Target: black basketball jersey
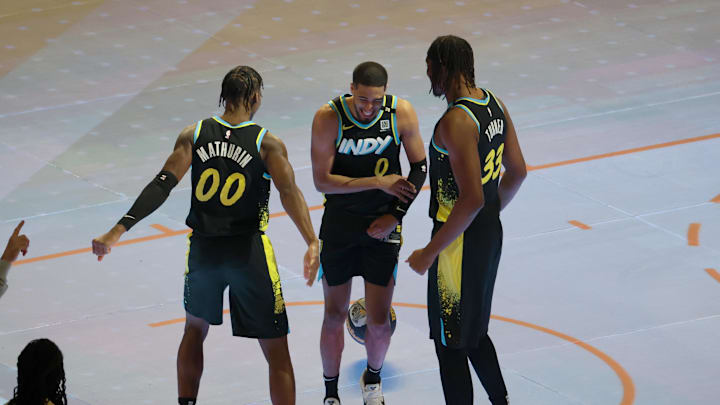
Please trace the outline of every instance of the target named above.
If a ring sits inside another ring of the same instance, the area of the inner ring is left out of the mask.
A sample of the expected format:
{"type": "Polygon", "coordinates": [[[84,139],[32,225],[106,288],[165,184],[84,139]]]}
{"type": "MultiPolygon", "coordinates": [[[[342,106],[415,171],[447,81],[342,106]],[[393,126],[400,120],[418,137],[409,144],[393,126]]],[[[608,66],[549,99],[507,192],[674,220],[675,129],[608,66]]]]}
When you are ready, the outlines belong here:
{"type": "MultiPolygon", "coordinates": [[[[338,115],[338,133],[336,141],[336,151],[331,173],[355,178],[401,174],[401,168],[399,159],[401,139],[397,129],[396,107],[398,100],[396,96],[385,95],[382,106],[373,120],[366,124],[358,122],[351,113],[345,95],[332,100],[328,103],[338,115]]],[[[375,189],[360,192],[341,194],[325,194],[325,211],[330,214],[368,218],[375,218],[389,212],[395,197],[380,190],[375,189]]]]}
{"type": "Polygon", "coordinates": [[[211,236],[249,235],[266,229],[269,217],[268,206],[270,187],[270,178],[259,152],[262,140],[267,130],[250,121],[235,125],[231,125],[217,116],[197,122],[194,137],[191,178],[192,189],[191,206],[186,222],[196,235],[211,236]]]}
{"type": "MultiPolygon", "coordinates": [[[[506,122],[504,112],[501,105],[490,91],[482,89],[485,95],[483,100],[467,97],[459,98],[448,107],[448,111],[452,108],[460,108],[470,116],[477,126],[479,135],[477,149],[482,167],[480,174],[482,180],[485,205],[473,222],[480,222],[499,217],[500,204],[498,194],[498,189],[506,131],[506,122]]],[[[431,190],[430,217],[437,221],[445,223],[458,197],[458,189],[453,174],[448,156],[448,151],[440,147],[431,138],[431,144],[429,149],[430,163],[430,180],[431,190]]]]}

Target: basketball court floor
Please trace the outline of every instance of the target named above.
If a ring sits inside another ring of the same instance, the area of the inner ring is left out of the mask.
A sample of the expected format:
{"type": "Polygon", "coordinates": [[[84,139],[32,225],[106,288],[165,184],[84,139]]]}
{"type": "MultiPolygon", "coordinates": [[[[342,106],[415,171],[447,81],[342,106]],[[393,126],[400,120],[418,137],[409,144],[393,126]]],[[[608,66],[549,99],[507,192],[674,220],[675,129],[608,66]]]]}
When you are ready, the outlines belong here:
{"type": "MultiPolygon", "coordinates": [[[[263,106],[254,119],[284,140],[317,229],[320,225],[322,196],[313,188],[309,149],[312,114],[326,101],[348,90],[354,65],[370,59],[386,65],[390,75],[388,92],[410,100],[417,110],[425,143],[446,105],[430,95],[424,60],[427,47],[436,36],[450,33],[464,37],[474,46],[477,85],[491,89],[505,101],[516,126],[530,172],[518,196],[502,214],[505,238],[490,327],[513,404],[715,404],[720,402],[720,24],[720,3],[712,0],[365,0],[213,0],[3,0],[0,4],[0,233],[2,243],[22,218],[31,241],[30,252],[9,271],[9,290],[0,302],[0,398],[10,398],[15,384],[17,355],[30,339],[49,337],[63,350],[71,405],[172,404],[176,397],[175,357],[183,328],[182,289],[190,192],[186,175],[162,208],[135,227],[101,264],[90,252],[90,241],[113,225],[162,165],[182,127],[217,113],[221,77],[238,63],[254,66],[265,78],[263,106]]],[[[429,240],[428,191],[422,191],[406,219],[394,304],[399,321],[382,374],[387,404],[442,404],[442,393],[425,311],[426,279],[413,273],[403,260],[429,240]]],[[[278,259],[291,326],[289,342],[296,375],[298,404],[320,404],[324,395],[318,338],[322,317],[322,288],[305,286],[301,270],[303,243],[273,190],[269,233],[278,259]]],[[[205,347],[205,369],[199,394],[199,404],[269,404],[266,366],[256,341],[232,337],[227,316],[224,325],[211,328],[205,347]]],[[[340,379],[343,403],[362,403],[358,382],[364,363],[364,348],[347,337],[340,379]]],[[[483,389],[475,379],[476,404],[487,403],[483,389]]],[[[356,279],[352,298],[362,297],[362,284],[356,279]]]]}

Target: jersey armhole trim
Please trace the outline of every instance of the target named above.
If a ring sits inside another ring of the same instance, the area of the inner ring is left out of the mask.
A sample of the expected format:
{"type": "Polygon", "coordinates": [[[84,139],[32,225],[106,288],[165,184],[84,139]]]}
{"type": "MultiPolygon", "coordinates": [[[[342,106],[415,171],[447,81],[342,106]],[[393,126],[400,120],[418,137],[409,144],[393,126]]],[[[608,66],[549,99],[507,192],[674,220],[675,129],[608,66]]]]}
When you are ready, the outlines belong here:
{"type": "Polygon", "coordinates": [[[432,138],[431,139],[431,144],[434,149],[442,154],[446,155],[450,155],[448,151],[444,149],[439,147],[434,141],[434,137],[432,138]]]}
{"type": "Polygon", "coordinates": [[[202,125],[203,120],[201,120],[197,122],[193,137],[193,144],[195,144],[199,136],[202,125]]]}
{"type": "Polygon", "coordinates": [[[485,91],[489,93],[495,101],[498,106],[503,113],[504,114],[505,112],[503,107],[499,100],[494,94],[494,93],[487,89],[482,89],[485,91]]]}
{"type": "Polygon", "coordinates": [[[402,142],[401,141],[399,132],[397,128],[397,119],[396,110],[398,98],[397,96],[393,95],[392,103],[391,107],[393,111],[391,115],[391,125],[393,133],[394,140],[397,146],[398,145],[402,142]]]}
{"type": "Polygon", "coordinates": [[[338,147],[339,146],[342,139],[343,132],[342,129],[343,123],[342,116],[340,112],[333,101],[328,101],[328,103],[334,111],[335,111],[338,118],[338,133],[336,141],[336,147],[338,147]]]}
{"type": "Polygon", "coordinates": [[[472,119],[475,123],[478,129],[478,134],[480,131],[480,123],[470,109],[464,105],[460,104],[456,104],[455,107],[457,107],[465,111],[472,119]]]}
{"type": "Polygon", "coordinates": [[[267,180],[271,180],[272,178],[270,174],[266,172],[264,173],[263,174],[263,178],[267,180]]]}
{"type": "Polygon", "coordinates": [[[260,152],[262,140],[266,133],[267,133],[267,129],[263,128],[262,128],[258,135],[256,140],[256,144],[258,152],[260,152]]]}

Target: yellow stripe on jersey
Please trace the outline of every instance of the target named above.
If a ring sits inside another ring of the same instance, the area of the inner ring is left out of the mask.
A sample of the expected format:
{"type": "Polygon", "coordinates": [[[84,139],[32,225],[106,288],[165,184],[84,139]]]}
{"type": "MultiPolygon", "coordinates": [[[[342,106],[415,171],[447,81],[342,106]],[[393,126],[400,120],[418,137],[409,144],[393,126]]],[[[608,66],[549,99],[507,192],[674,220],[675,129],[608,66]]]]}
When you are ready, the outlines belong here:
{"type": "Polygon", "coordinates": [[[336,146],[337,148],[340,144],[342,137],[343,133],[342,126],[342,116],[340,112],[334,102],[332,100],[327,103],[331,106],[331,108],[336,112],[338,119],[338,133],[336,142],[336,146]]]}
{"type": "MultiPolygon", "coordinates": [[[[457,238],[440,253],[438,257],[438,292],[442,310],[446,311],[459,306],[461,295],[462,265],[463,251],[464,233],[457,238]]],[[[446,316],[451,314],[442,314],[446,316]]]]}
{"type": "Polygon", "coordinates": [[[217,122],[226,127],[234,129],[246,127],[252,125],[257,125],[252,121],[246,121],[237,125],[233,125],[225,121],[221,118],[217,116],[212,116],[213,119],[217,122]]]}
{"type": "Polygon", "coordinates": [[[285,307],[278,270],[274,253],[271,242],[267,236],[263,234],[261,237],[264,248],[265,256],[275,298],[274,313],[279,314],[285,312],[285,307]]]}
{"type": "MultiPolygon", "coordinates": [[[[397,122],[396,113],[392,113],[391,116],[391,124],[393,135],[396,145],[400,145],[400,135],[397,128],[397,122]]],[[[396,109],[397,105],[397,100],[398,100],[397,96],[393,96],[392,104],[391,108],[396,109]]]]}
{"type": "Polygon", "coordinates": [[[197,122],[195,132],[194,130],[193,143],[196,143],[200,133],[202,125],[202,120],[201,120],[197,122]]]}
{"type": "MultiPolygon", "coordinates": [[[[384,113],[384,109],[380,108],[377,115],[374,120],[367,124],[363,124],[357,121],[354,117],[350,112],[346,102],[344,96],[340,97],[340,98],[343,109],[348,119],[354,124],[358,127],[362,129],[368,129],[377,123],[384,113]]],[[[384,96],[382,105],[384,106],[386,102],[386,96],[384,96]]]]}
{"type": "Polygon", "coordinates": [[[460,108],[463,110],[470,116],[475,123],[479,132],[481,127],[479,122],[475,116],[469,108],[461,104],[457,105],[454,106],[460,108]]]}
{"type": "Polygon", "coordinates": [[[260,151],[261,147],[262,140],[265,135],[267,132],[268,131],[264,128],[262,128],[258,135],[256,139],[256,144],[258,152],[260,151]]]}
{"type": "MultiPolygon", "coordinates": [[[[488,104],[490,99],[488,94],[486,94],[486,97],[482,100],[474,98],[468,97],[462,97],[455,100],[454,103],[455,105],[459,101],[465,100],[479,105],[484,106],[488,104]]],[[[483,91],[485,91],[484,88],[483,91]]]]}

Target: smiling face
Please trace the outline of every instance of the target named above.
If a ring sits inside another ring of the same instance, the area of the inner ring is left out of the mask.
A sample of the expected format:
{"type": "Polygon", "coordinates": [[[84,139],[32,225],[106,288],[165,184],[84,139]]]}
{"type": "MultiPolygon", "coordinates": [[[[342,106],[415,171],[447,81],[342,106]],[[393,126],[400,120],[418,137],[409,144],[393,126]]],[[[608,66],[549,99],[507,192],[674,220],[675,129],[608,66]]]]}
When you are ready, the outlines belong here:
{"type": "Polygon", "coordinates": [[[377,115],[381,107],[382,107],[386,88],[385,86],[366,86],[366,85],[351,83],[351,92],[353,96],[353,113],[360,123],[367,123],[373,120],[377,115]]]}

